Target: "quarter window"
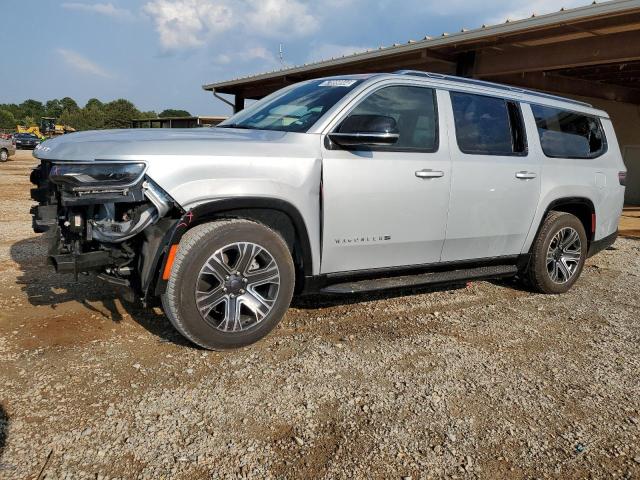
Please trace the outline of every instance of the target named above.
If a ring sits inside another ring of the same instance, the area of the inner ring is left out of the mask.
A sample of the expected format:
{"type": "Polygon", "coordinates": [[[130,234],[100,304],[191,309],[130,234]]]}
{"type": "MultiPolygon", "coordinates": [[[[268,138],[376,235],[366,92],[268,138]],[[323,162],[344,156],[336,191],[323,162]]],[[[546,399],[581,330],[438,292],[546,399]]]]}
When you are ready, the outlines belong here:
{"type": "Polygon", "coordinates": [[[532,109],[536,122],[542,148],[547,157],[588,159],[598,157],[606,151],[606,139],[599,119],[595,117],[546,106],[532,105],[532,109]]]}
{"type": "Polygon", "coordinates": [[[468,154],[509,156],[510,155],[525,155],[527,150],[526,137],[521,111],[518,104],[504,99],[480,95],[457,92],[451,92],[457,141],[461,151],[468,154]]]}
{"type": "Polygon", "coordinates": [[[390,86],[376,91],[363,100],[349,115],[383,115],[393,117],[396,121],[399,133],[399,141],[392,146],[384,147],[379,146],[372,149],[378,150],[435,152],[438,148],[438,129],[436,99],[434,90],[430,88],[407,86],[390,86]]]}

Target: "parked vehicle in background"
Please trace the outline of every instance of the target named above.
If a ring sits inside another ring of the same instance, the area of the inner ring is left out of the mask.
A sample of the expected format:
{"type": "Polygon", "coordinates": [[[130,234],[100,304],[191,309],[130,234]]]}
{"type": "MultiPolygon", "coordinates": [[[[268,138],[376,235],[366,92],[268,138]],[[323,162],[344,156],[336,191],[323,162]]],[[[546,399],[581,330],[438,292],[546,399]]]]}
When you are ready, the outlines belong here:
{"type": "Polygon", "coordinates": [[[0,162],[6,162],[10,156],[14,155],[16,150],[15,144],[13,139],[0,138],[0,162]]]}
{"type": "Polygon", "coordinates": [[[40,139],[35,134],[29,133],[16,133],[13,137],[15,141],[15,145],[17,149],[33,149],[40,143],[40,139]]]}
{"type": "Polygon", "coordinates": [[[609,114],[581,102],[486,82],[406,70],[394,74],[360,75],[311,80],[288,87],[269,96],[212,129],[85,132],[46,141],[34,151],[42,164],[32,172],[33,198],[41,204],[33,210],[35,231],[54,230],[50,261],[61,274],[97,270],[102,279],[130,289],[147,302],[159,298],[170,321],[186,338],[208,349],[226,349],[245,346],[263,337],[282,320],[294,293],[346,294],[410,286],[462,282],[467,280],[517,276],[537,292],[557,294],[568,291],[577,280],[587,257],[614,243],[623,204],[626,173],[609,114]]]}

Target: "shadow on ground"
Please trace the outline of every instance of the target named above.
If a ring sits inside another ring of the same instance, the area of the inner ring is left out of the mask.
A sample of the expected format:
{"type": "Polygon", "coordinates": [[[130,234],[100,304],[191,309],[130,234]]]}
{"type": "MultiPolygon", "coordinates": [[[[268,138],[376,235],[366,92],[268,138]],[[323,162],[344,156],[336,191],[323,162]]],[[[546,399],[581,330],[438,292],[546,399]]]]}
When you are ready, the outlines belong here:
{"type": "MultiPolygon", "coordinates": [[[[45,235],[19,241],[11,246],[11,257],[19,266],[22,273],[17,280],[31,305],[48,307],[54,310],[64,303],[76,302],[90,312],[117,322],[123,321],[123,313],[127,313],[136,322],[164,342],[169,342],[197,348],[185,339],[173,328],[164,314],[158,309],[146,308],[139,304],[132,304],[126,301],[115,288],[91,275],[80,275],[77,281],[70,275],[62,275],[55,273],[54,268],[46,263],[48,241],[45,235]]],[[[291,307],[310,310],[361,303],[466,288],[466,282],[448,285],[405,288],[376,292],[342,295],[310,295],[294,298],[291,307]]]]}
{"type": "Polygon", "coordinates": [[[7,441],[9,420],[8,415],[5,410],[1,403],[0,405],[0,460],[2,460],[3,455],[5,447],[7,441]]]}
{"type": "Polygon", "coordinates": [[[71,274],[60,275],[46,262],[48,241],[45,235],[18,241],[12,245],[10,251],[11,257],[19,266],[21,273],[17,278],[17,283],[25,293],[30,304],[34,306],[44,306],[56,311],[63,303],[76,302],[86,309],[86,313],[92,313],[117,323],[122,321],[124,312],[136,322],[164,342],[169,342],[194,347],[176,331],[159,309],[146,308],[139,304],[132,304],[126,301],[116,289],[92,275],[80,275],[77,282],[71,274]]]}

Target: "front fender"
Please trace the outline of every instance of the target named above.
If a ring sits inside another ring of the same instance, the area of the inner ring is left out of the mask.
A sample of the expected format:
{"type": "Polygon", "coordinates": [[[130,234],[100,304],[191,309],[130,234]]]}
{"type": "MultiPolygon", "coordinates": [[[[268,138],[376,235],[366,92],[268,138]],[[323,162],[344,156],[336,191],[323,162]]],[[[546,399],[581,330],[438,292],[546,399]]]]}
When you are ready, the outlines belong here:
{"type": "Polygon", "coordinates": [[[280,199],[260,197],[241,197],[237,198],[224,198],[200,204],[186,212],[166,233],[158,250],[153,270],[157,272],[155,287],[150,292],[150,284],[144,285],[145,297],[162,295],[166,289],[168,278],[164,274],[167,269],[167,264],[170,259],[169,253],[173,247],[178,245],[184,234],[190,229],[200,224],[227,216],[234,216],[234,212],[251,210],[258,211],[278,211],[288,216],[295,230],[296,243],[300,246],[304,276],[313,276],[315,262],[314,257],[314,252],[307,225],[300,211],[290,203],[280,199]]]}

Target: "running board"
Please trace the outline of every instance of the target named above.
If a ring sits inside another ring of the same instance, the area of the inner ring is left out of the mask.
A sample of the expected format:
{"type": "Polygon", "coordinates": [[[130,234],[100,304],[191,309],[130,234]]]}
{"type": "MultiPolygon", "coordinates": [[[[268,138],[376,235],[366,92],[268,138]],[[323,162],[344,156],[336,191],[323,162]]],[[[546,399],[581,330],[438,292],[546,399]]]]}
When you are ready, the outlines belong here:
{"type": "Polygon", "coordinates": [[[469,280],[488,279],[504,277],[515,275],[518,271],[517,265],[496,265],[494,266],[489,266],[419,274],[355,281],[334,284],[321,289],[321,293],[334,294],[346,294],[378,291],[399,288],[413,287],[436,284],[446,284],[469,280]]]}

